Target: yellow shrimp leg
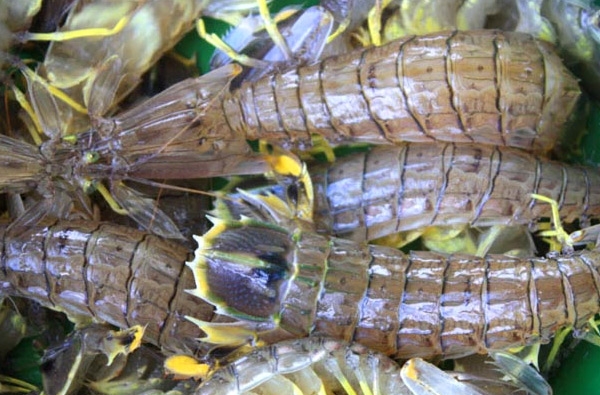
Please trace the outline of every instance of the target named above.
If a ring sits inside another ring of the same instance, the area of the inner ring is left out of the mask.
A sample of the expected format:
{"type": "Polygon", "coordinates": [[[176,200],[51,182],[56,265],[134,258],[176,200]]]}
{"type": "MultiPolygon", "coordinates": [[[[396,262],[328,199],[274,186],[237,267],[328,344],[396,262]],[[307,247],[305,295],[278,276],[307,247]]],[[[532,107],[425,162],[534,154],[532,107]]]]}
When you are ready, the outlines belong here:
{"type": "Polygon", "coordinates": [[[6,391],[5,393],[22,393],[24,394],[33,392],[37,392],[40,390],[35,386],[25,381],[14,378],[0,374],[0,387],[3,392],[6,391]]]}
{"type": "Polygon", "coordinates": [[[38,92],[41,87],[46,90],[54,96],[68,105],[78,112],[87,115],[88,113],[87,108],[80,104],[75,101],[66,94],[63,91],[47,82],[28,68],[24,68],[23,73],[30,87],[34,86],[33,87],[37,86],[38,92]]]}
{"type": "Polygon", "coordinates": [[[373,45],[377,46],[381,46],[382,42],[381,35],[382,25],[381,27],[382,14],[383,10],[391,3],[391,0],[378,0],[373,8],[369,11],[368,18],[368,24],[369,32],[371,39],[373,45]]]}
{"type": "MultiPolygon", "coordinates": [[[[113,211],[121,215],[129,215],[129,211],[123,208],[119,205],[105,186],[101,183],[96,183],[98,184],[94,184],[95,189],[98,191],[113,211]]],[[[84,186],[84,190],[89,190],[89,189],[84,186]]]]}
{"type": "Polygon", "coordinates": [[[265,29],[273,41],[280,49],[284,55],[287,61],[292,58],[292,54],[285,40],[278,29],[275,21],[271,17],[266,0],[257,0],[259,8],[259,12],[265,24],[265,29]]]}
{"type": "Polygon", "coordinates": [[[186,355],[173,355],[166,359],[164,363],[164,367],[167,374],[174,375],[176,379],[185,379],[192,378],[196,380],[205,380],[208,376],[212,369],[210,365],[200,362],[194,358],[186,355]]]}
{"type": "Polygon", "coordinates": [[[569,235],[562,226],[560,218],[558,203],[554,200],[542,195],[532,194],[531,197],[538,200],[545,202],[551,205],[552,215],[552,220],[555,230],[548,230],[540,232],[540,236],[547,237],[555,237],[557,241],[552,241],[551,239],[547,240],[550,245],[550,249],[553,251],[559,251],[566,248],[571,249],[573,248],[573,242],[569,235]]]}
{"type": "Polygon", "coordinates": [[[222,51],[233,60],[248,67],[253,67],[264,68],[268,66],[268,63],[239,53],[221,39],[220,37],[213,33],[208,33],[203,20],[199,19],[196,25],[197,32],[202,39],[206,40],[209,44],[222,51]]]}
{"type": "MultiPolygon", "coordinates": [[[[220,50],[233,60],[241,64],[249,67],[266,68],[269,66],[269,62],[256,59],[240,53],[233,48],[214,33],[208,33],[203,20],[199,19],[196,25],[196,29],[199,36],[214,47],[220,50]]],[[[261,16],[264,21],[264,28],[267,32],[275,44],[281,51],[287,60],[292,58],[291,52],[285,40],[277,28],[277,23],[288,18],[296,12],[296,10],[292,10],[280,12],[273,19],[270,15],[266,0],[258,0],[259,10],[261,16]]]]}
{"type": "MultiPolygon", "coordinates": [[[[326,363],[327,368],[331,371],[333,375],[344,389],[348,395],[357,395],[352,385],[346,376],[345,376],[336,360],[332,359],[333,360],[327,360],[326,363]]],[[[366,388],[369,392],[366,394],[370,394],[370,388],[366,388]]],[[[361,389],[365,389],[365,386],[361,386],[361,389]]]]}
{"type": "Polygon", "coordinates": [[[303,160],[310,159],[315,155],[320,153],[323,154],[328,162],[333,163],[335,160],[335,154],[332,147],[329,143],[323,136],[316,134],[311,134],[311,144],[312,146],[309,151],[302,151],[298,153],[303,160]]]}
{"type": "MultiPolygon", "coordinates": [[[[92,193],[94,191],[98,191],[113,211],[121,215],[127,215],[130,213],[128,211],[120,206],[114,198],[109,190],[102,183],[98,182],[94,182],[90,180],[85,180],[82,184],[82,188],[85,193],[88,194],[92,193]]],[[[94,153],[87,153],[83,160],[87,163],[93,163],[98,159],[98,155],[94,153]]]]}
{"type": "Polygon", "coordinates": [[[13,85],[11,87],[14,93],[16,99],[20,105],[25,111],[29,116],[33,124],[33,128],[27,128],[32,138],[36,145],[40,146],[43,142],[40,134],[42,130],[42,126],[31,105],[22,92],[13,85]]]}
{"type": "Polygon", "coordinates": [[[30,40],[37,41],[66,41],[80,38],[91,37],[103,37],[115,35],[121,31],[126,26],[130,19],[130,16],[125,16],[120,19],[114,27],[109,29],[105,28],[92,28],[68,31],[64,32],[40,33],[36,33],[26,32],[22,37],[24,42],[30,40]]]}
{"type": "Polygon", "coordinates": [[[571,327],[567,327],[559,330],[553,339],[551,348],[545,363],[542,367],[542,372],[548,372],[552,366],[558,354],[560,347],[563,343],[567,336],[572,332],[573,328],[571,327]]]}
{"type": "Polygon", "coordinates": [[[335,31],[327,38],[326,43],[329,44],[339,36],[346,30],[350,23],[350,18],[344,18],[335,31]]]}

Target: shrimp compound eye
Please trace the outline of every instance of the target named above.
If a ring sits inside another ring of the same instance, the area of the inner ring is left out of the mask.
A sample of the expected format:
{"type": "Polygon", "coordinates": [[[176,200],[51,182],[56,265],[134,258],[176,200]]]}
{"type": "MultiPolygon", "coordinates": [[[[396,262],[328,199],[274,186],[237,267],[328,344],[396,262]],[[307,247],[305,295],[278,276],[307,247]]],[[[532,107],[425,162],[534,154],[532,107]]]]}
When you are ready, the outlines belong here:
{"type": "Polygon", "coordinates": [[[89,164],[94,163],[98,161],[100,157],[99,153],[95,151],[87,151],[89,152],[85,152],[83,156],[83,161],[87,164],[89,164]]]}
{"type": "Polygon", "coordinates": [[[85,179],[82,183],[82,188],[85,194],[91,194],[97,190],[97,182],[93,180],[85,179]]]}

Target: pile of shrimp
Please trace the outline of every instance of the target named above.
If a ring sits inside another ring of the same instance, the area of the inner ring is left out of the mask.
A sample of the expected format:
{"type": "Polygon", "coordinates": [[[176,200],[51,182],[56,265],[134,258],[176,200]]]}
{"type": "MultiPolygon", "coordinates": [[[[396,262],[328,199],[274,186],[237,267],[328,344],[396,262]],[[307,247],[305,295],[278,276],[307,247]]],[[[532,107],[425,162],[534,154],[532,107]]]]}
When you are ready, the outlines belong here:
{"type": "MultiPolygon", "coordinates": [[[[2,324],[11,330],[10,343],[18,343],[27,332],[47,333],[49,329],[27,317],[27,322],[9,305],[37,303],[62,312],[82,327],[45,355],[45,393],[116,393],[130,387],[141,393],[273,393],[285,389],[302,393],[439,393],[450,388],[456,393],[552,392],[545,380],[523,360],[503,350],[546,343],[562,328],[586,329],[598,310],[600,274],[597,246],[574,252],[574,244],[597,243],[595,222],[600,216],[600,174],[596,168],[561,163],[570,142],[579,139],[575,114],[597,83],[597,10],[587,2],[514,0],[437,3],[433,1],[324,2],[317,8],[288,7],[270,16],[266,2],[231,0],[182,2],[145,0],[140,2],[68,1],[53,10],[41,1],[0,4],[0,62],[6,114],[0,137],[0,192],[5,195],[6,223],[1,228],[0,291],[2,324]],[[192,28],[220,51],[211,59],[214,70],[198,78],[171,48],[192,28]],[[445,372],[419,358],[456,358],[475,353],[487,353],[511,380],[445,372]],[[539,230],[553,241],[550,256],[537,259],[530,232],[539,230]],[[220,39],[206,30],[202,17],[217,18],[237,27],[220,39]],[[153,83],[169,87],[147,99],[138,84],[150,68],[153,83]],[[419,239],[431,252],[401,253],[397,248],[419,239]],[[212,177],[230,177],[229,185],[220,192],[210,192],[212,177]],[[332,148],[349,146],[358,151],[337,160],[332,148]],[[176,68],[186,77],[180,83],[167,80],[176,68]],[[91,323],[110,323],[124,331],[108,331],[91,323]],[[212,229],[204,217],[213,196],[212,229]],[[24,51],[42,53],[42,61],[28,59],[24,51]],[[403,368],[390,358],[410,360],[403,368]],[[466,317],[462,305],[477,313],[466,317]],[[247,141],[260,141],[258,152],[247,141]],[[170,70],[161,74],[158,60],[170,70]],[[330,162],[314,161],[322,153],[330,162]]],[[[35,385],[1,375],[0,389],[39,391],[35,385]]],[[[6,360],[10,347],[1,347],[0,358],[6,360]]]]}

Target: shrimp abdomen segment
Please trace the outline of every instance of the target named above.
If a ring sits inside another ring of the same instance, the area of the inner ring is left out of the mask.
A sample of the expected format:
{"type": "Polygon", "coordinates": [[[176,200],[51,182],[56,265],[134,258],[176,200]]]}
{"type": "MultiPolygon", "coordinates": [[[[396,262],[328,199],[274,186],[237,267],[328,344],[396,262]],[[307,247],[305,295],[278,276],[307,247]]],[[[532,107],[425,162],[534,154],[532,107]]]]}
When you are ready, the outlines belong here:
{"type": "Polygon", "coordinates": [[[463,254],[445,255],[432,252],[413,252],[406,254],[396,249],[321,236],[312,232],[297,230],[293,232],[270,223],[245,218],[239,221],[222,220],[202,238],[197,238],[199,245],[194,260],[188,263],[197,281],[194,294],[218,307],[221,312],[255,326],[258,321],[262,326],[255,336],[268,342],[285,337],[323,336],[357,342],[396,358],[431,357],[455,358],[471,354],[547,342],[560,328],[570,326],[581,327],[600,310],[599,286],[600,250],[588,250],[542,258],[520,258],[501,255],[474,256],[463,254]],[[240,301],[235,288],[244,283],[244,299],[240,301]]]}
{"type": "Polygon", "coordinates": [[[576,79],[563,66],[559,57],[544,44],[536,41],[528,35],[490,30],[468,32],[449,32],[407,37],[383,46],[329,58],[315,64],[268,76],[254,83],[247,83],[224,98],[223,107],[229,126],[237,133],[251,139],[265,139],[286,146],[304,147],[310,143],[310,134],[319,134],[334,144],[357,142],[380,144],[393,144],[403,141],[417,142],[436,141],[469,142],[517,147],[531,151],[545,152],[552,148],[580,94],[576,79]]]}
{"type": "Polygon", "coordinates": [[[192,275],[184,265],[188,252],[184,247],[134,229],[89,221],[85,222],[59,222],[50,226],[39,226],[30,230],[25,237],[7,235],[3,230],[1,239],[3,255],[0,276],[0,294],[23,296],[34,300],[45,306],[62,311],[78,322],[106,322],[124,329],[136,325],[146,325],[145,340],[171,351],[190,352],[201,345],[195,341],[204,334],[197,326],[185,319],[186,314],[209,322],[214,317],[212,306],[186,293],[185,289],[193,287],[194,281],[192,275]]]}
{"type": "Polygon", "coordinates": [[[550,216],[550,206],[531,199],[531,194],[535,193],[550,197],[559,203],[561,218],[567,222],[583,219],[597,218],[600,214],[600,176],[595,169],[568,165],[533,156],[522,151],[503,147],[467,144],[407,144],[394,147],[381,147],[340,159],[332,165],[315,168],[311,172],[316,195],[315,202],[315,221],[319,230],[358,240],[370,240],[397,232],[438,225],[469,224],[475,226],[488,226],[502,224],[528,224],[550,216]]]}
{"type": "Polygon", "coordinates": [[[448,256],[431,252],[412,252],[408,255],[382,247],[352,247],[348,241],[335,240],[329,255],[323,289],[317,301],[314,325],[311,334],[334,336],[347,340],[353,340],[398,358],[442,356],[448,358],[548,341],[558,329],[571,325],[582,327],[600,309],[597,283],[600,251],[586,251],[556,258],[540,258],[522,259],[499,255],[490,255],[483,258],[460,254],[448,256]],[[347,308],[354,295],[364,295],[354,304],[355,309],[347,308]],[[347,270],[335,269],[343,263],[347,270]],[[359,281],[367,272],[368,280],[359,281]],[[353,274],[362,271],[363,276],[353,274]]]}

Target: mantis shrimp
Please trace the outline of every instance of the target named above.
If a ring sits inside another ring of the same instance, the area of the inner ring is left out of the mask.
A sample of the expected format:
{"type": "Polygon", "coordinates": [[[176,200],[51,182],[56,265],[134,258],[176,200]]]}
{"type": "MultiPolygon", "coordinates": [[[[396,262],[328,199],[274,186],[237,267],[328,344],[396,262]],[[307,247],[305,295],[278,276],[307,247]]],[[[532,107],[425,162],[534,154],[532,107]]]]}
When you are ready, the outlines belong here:
{"type": "Polygon", "coordinates": [[[3,295],[21,295],[66,312],[77,319],[105,321],[121,327],[147,325],[145,339],[168,350],[190,353],[203,347],[196,339],[204,333],[208,342],[241,344],[256,336],[268,343],[287,338],[320,335],[355,341],[398,358],[441,356],[448,358],[548,340],[561,326],[582,327],[598,310],[598,269],[600,254],[597,250],[575,252],[543,258],[526,259],[492,255],[483,258],[459,254],[447,256],[430,252],[413,252],[408,255],[392,248],[364,245],[299,229],[292,230],[250,218],[239,220],[220,220],[200,241],[194,259],[185,265],[187,249],[132,229],[97,223],[61,223],[36,229],[32,236],[22,239],[3,234],[0,286],[3,295]],[[207,323],[219,319],[220,315],[230,315],[235,323],[207,323]]]}
{"type": "Polygon", "coordinates": [[[296,199],[303,187],[297,183],[310,182],[314,195],[314,207],[296,209],[308,213],[318,232],[352,239],[358,241],[371,240],[401,231],[412,231],[430,226],[449,226],[461,224],[480,226],[534,224],[542,218],[550,218],[550,207],[531,198],[532,193],[543,195],[559,202],[561,220],[568,222],[579,220],[584,224],[600,215],[600,178],[596,168],[568,165],[532,155],[516,149],[468,144],[438,143],[407,143],[392,147],[377,147],[341,158],[332,164],[319,164],[308,167],[311,180],[292,180],[286,184],[254,188],[250,194],[242,192],[217,201],[233,216],[260,216],[257,207],[266,212],[273,212],[277,207],[302,206],[296,199]]]}

